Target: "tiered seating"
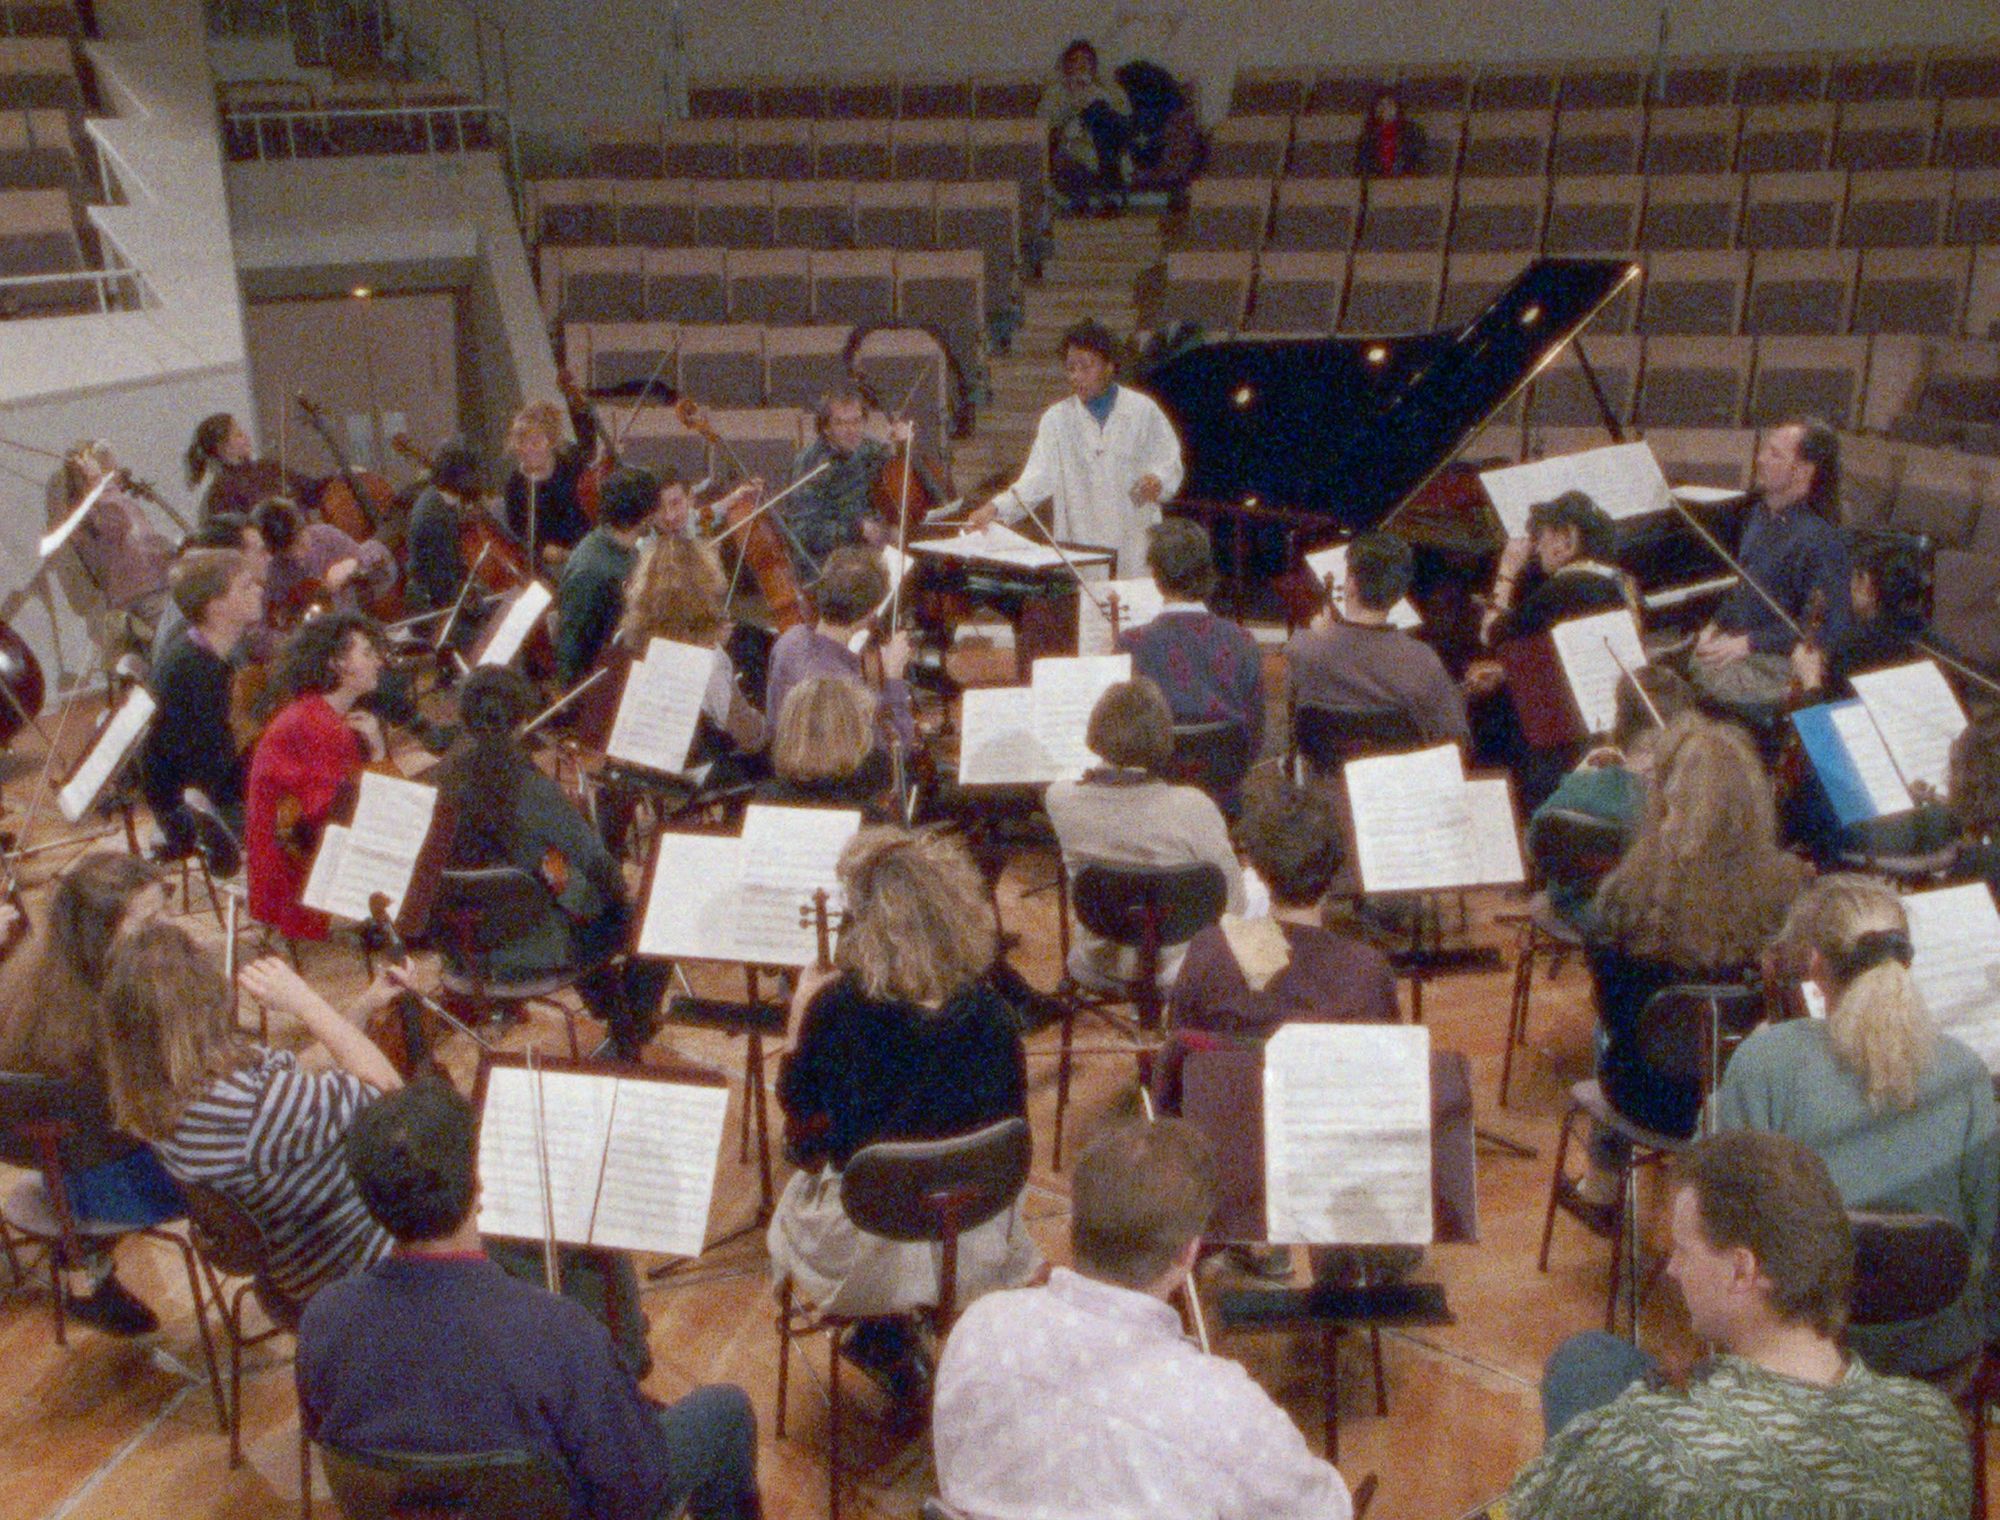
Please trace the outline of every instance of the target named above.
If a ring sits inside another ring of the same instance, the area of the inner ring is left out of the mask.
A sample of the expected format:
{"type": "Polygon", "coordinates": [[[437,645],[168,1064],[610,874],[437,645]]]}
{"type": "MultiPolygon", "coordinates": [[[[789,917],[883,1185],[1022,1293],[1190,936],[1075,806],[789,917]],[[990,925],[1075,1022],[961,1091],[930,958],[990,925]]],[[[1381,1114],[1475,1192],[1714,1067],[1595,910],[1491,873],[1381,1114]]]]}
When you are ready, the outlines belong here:
{"type": "Polygon", "coordinates": [[[831,80],[796,77],[745,76],[696,79],[689,87],[689,113],[695,119],[820,118],[835,120],[920,120],[942,118],[1000,120],[1034,117],[1044,78],[1028,71],[962,78],[930,75],[853,77],[831,80]]]}
{"type": "Polygon", "coordinates": [[[9,0],[0,6],[0,280],[31,279],[34,283],[0,285],[0,317],[53,315],[97,309],[97,296],[89,282],[45,278],[84,271],[93,265],[94,240],[82,206],[94,188],[94,175],[87,170],[81,131],[87,91],[74,41],[80,30],[73,8],[63,0],[9,0]]]}
{"type": "Polygon", "coordinates": [[[222,82],[218,87],[225,155],[232,161],[278,158],[464,151],[493,148],[497,139],[491,122],[475,102],[441,81],[376,78],[346,79],[318,88],[299,78],[222,82]]]}

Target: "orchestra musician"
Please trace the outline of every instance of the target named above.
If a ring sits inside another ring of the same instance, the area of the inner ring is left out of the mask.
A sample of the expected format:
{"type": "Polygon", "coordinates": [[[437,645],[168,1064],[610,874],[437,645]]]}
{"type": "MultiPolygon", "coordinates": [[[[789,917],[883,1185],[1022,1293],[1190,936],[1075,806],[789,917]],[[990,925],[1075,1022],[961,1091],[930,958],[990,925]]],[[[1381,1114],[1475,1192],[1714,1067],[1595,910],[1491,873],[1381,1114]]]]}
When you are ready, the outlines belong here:
{"type": "MultiPolygon", "coordinates": [[[[62,1079],[101,1093],[103,1087],[99,1007],[114,946],[167,912],[167,886],[156,866],[126,853],[96,852],[83,857],[59,877],[42,911],[31,917],[28,936],[0,965],[0,1070],[62,1079]]],[[[85,1258],[64,1263],[66,1315],[107,1333],[130,1336],[150,1333],[158,1327],[156,1314],[118,1279],[110,1246],[86,1227],[93,1223],[133,1229],[161,1224],[186,1212],[179,1191],[149,1147],[136,1139],[92,1166],[65,1171],[66,1201],[84,1229],[85,1258]]],[[[21,910],[5,904],[0,913],[10,918],[21,910]]]]}
{"type": "MultiPolygon", "coordinates": [[[[1758,450],[1752,484],[1758,501],[1744,527],[1737,554],[1745,574],[1775,600],[1797,628],[1811,625],[1815,607],[1823,612],[1820,642],[1836,648],[1846,639],[1851,616],[1848,554],[1838,525],[1839,437],[1830,425],[1817,419],[1795,418],[1769,430],[1758,450]]],[[[1710,699],[1754,717],[1769,717],[1784,702],[1794,682],[1790,657],[1799,635],[1747,584],[1737,584],[1726,595],[1696,640],[1689,672],[1698,689],[1710,699]]]]}
{"type": "MultiPolygon", "coordinates": [[[[939,1139],[964,1134],[1026,1112],[1025,1054],[1013,1012],[983,981],[998,946],[995,914],[979,874],[957,841],[936,832],[866,827],[848,843],[838,866],[848,912],[833,965],[804,971],[791,1002],[795,1040],[779,1068],[778,1096],[786,1117],[788,1145],[802,1165],[779,1198],[767,1233],[772,1272],[824,1312],[863,1317],[840,1347],[901,1405],[920,1406],[929,1386],[930,1361],[909,1312],[938,1301],[935,1249],[867,1234],[849,1221],[840,1203],[842,1169],[858,1150],[882,1141],[939,1139]]],[[[1028,1281],[1042,1263],[1016,1202],[959,1239],[957,1302],[1028,1281]]]]}
{"type": "Polygon", "coordinates": [[[564,443],[564,411],[553,402],[541,401],[520,408],[510,424],[505,450],[516,463],[504,486],[506,521],[515,539],[531,549],[531,557],[543,565],[559,565],[568,551],[582,540],[593,524],[579,497],[579,480],[599,456],[604,445],[589,407],[573,406],[567,414],[575,441],[564,443]]]}
{"type": "Polygon", "coordinates": [[[1922,658],[1912,640],[1936,641],[1927,633],[1923,612],[1923,572],[1916,549],[1906,541],[1883,537],[1856,546],[1851,553],[1850,600],[1853,616],[1838,639],[1796,643],[1789,656],[1796,683],[1816,701],[1851,696],[1850,676],[1922,658]]]}
{"type": "Polygon", "coordinates": [[[1490,647],[1511,639],[1533,637],[1560,622],[1631,605],[1623,574],[1615,562],[1616,525],[1586,493],[1573,490],[1530,507],[1526,535],[1509,539],[1501,554],[1480,631],[1482,642],[1490,647]],[[1519,593],[1532,565],[1536,573],[1531,591],[1519,593]]]}
{"type": "Polygon", "coordinates": [[[1176,518],[1159,523],[1150,532],[1146,554],[1147,564],[1164,604],[1153,621],[1120,632],[1118,648],[1132,654],[1132,671],[1161,687],[1176,724],[1227,722],[1241,730],[1251,756],[1261,745],[1265,715],[1261,654],[1253,637],[1242,626],[1211,613],[1205,604],[1216,585],[1216,571],[1207,530],[1191,520],[1176,518]]]}
{"type": "MultiPolygon", "coordinates": [[[[591,825],[554,781],[537,768],[515,733],[536,710],[536,697],[526,677],[505,666],[475,668],[459,686],[458,709],[462,734],[433,770],[440,815],[453,821],[446,863],[454,870],[512,866],[537,878],[547,890],[542,916],[503,943],[480,953],[480,965],[453,968],[498,983],[515,983],[574,973],[578,990],[594,1017],[606,1024],[617,1057],[634,1062],[654,1031],[667,968],[660,961],[626,961],[621,955],[631,916],[618,866],[591,825]]],[[[448,963],[455,962],[457,951],[447,938],[442,948],[448,963]]]]}
{"type": "Polygon", "coordinates": [[[886,823],[894,820],[894,771],[877,734],[873,701],[866,689],[846,677],[821,675],[802,680],[789,689],[778,717],[770,754],[772,775],[757,786],[757,802],[831,808],[858,808],[870,822],[886,823]]]}
{"type": "MultiPolygon", "coordinates": [[[[205,550],[226,550],[242,554],[262,586],[270,558],[261,533],[245,518],[228,513],[211,516],[197,523],[176,552],[180,559],[205,550]]],[[[245,632],[239,645],[238,664],[264,662],[275,652],[277,640],[268,620],[262,617],[245,632]]],[[[156,667],[186,626],[185,618],[170,594],[160,617],[148,661],[156,667]]]]}
{"type": "Polygon", "coordinates": [[[307,521],[297,505],[281,497],[271,497],[256,505],[251,519],[271,555],[265,578],[265,601],[275,617],[297,616],[310,604],[321,603],[335,610],[352,610],[387,593],[396,584],[397,568],[393,554],[377,539],[359,543],[333,524],[307,521]]]}
{"type": "Polygon", "coordinates": [[[1948,791],[1950,810],[1961,831],[1956,863],[1959,874],[1968,879],[1983,880],[2000,896],[2000,710],[1989,709],[1977,715],[1952,743],[1949,760],[1948,791]]]}
{"type": "Polygon", "coordinates": [[[356,704],[375,689],[383,664],[382,633],[375,621],[357,612],[330,612],[307,621],[281,650],[264,706],[274,712],[257,743],[250,766],[245,837],[251,915],[290,938],[321,940],[330,932],[328,918],[300,901],[323,824],[352,792],[365,765],[386,759],[386,746],[379,720],[356,704]]]}
{"type": "Polygon", "coordinates": [[[247,519],[259,502],[277,494],[308,503],[316,499],[322,481],[285,470],[277,460],[257,458],[251,436],[231,413],[219,413],[206,416],[197,426],[185,456],[186,481],[190,488],[202,487],[199,514],[202,520],[227,512],[247,519]]]}
{"type": "MultiPolygon", "coordinates": [[[[887,572],[876,553],[858,545],[833,550],[813,591],[818,623],[796,625],[780,635],[773,647],[767,675],[765,713],[781,715],[791,688],[816,675],[832,676],[867,686],[866,665],[852,646],[890,590],[887,572]]],[[[910,636],[899,628],[880,643],[881,682],[875,697],[877,727],[884,742],[909,752],[914,749],[916,734],[909,689],[904,678],[910,656],[910,636]]]]}
{"type": "Polygon", "coordinates": [[[575,685],[595,667],[618,627],[623,614],[626,585],[638,563],[638,542],[658,520],[671,521],[687,512],[686,489],[678,480],[641,467],[621,467],[606,477],[601,490],[598,525],[580,539],[564,565],[556,593],[555,662],[557,680],[564,689],[575,685]]]}
{"type": "MultiPolygon", "coordinates": [[[[643,658],[649,641],[656,638],[715,650],[716,659],[702,703],[703,724],[691,762],[737,760],[760,752],[766,741],[766,716],[741,693],[736,665],[728,647],[732,628],[725,609],[726,579],[711,549],[669,529],[663,531],[641,558],[628,585],[617,641],[633,659],[643,658]]],[[[685,503],[685,492],[668,492],[669,502],[685,503]]]]}
{"type": "Polygon", "coordinates": [[[151,670],[148,685],[159,711],[148,729],[140,753],[141,787],[163,836],[161,858],[178,859],[194,847],[194,828],[183,794],[190,789],[200,792],[238,835],[243,821],[245,771],[231,724],[234,662],[245,634],[263,619],[263,589],[256,564],[239,550],[205,549],[186,554],[174,567],[173,596],[186,624],[151,670]]]}
{"type": "MultiPolygon", "coordinates": [[[[816,437],[794,460],[790,480],[797,483],[823,464],[830,467],[792,492],[779,510],[797,576],[808,581],[818,577],[830,552],[843,545],[859,543],[878,548],[886,541],[888,527],[871,507],[870,488],[892,455],[891,445],[869,437],[866,432],[867,404],[859,388],[848,385],[822,396],[815,411],[816,437]]],[[[893,424],[890,442],[908,443],[914,432],[910,423],[893,424]]]]}
{"type": "Polygon", "coordinates": [[[410,600],[416,611],[432,611],[451,607],[458,601],[471,571],[461,547],[461,521],[467,513],[482,510],[477,506],[486,488],[485,469],[475,450],[456,439],[443,445],[432,459],[426,484],[414,501],[409,519],[407,581],[410,600]]]}
{"type": "Polygon", "coordinates": [[[108,476],[116,477],[103,491],[71,540],[88,576],[101,597],[109,628],[99,644],[108,649],[131,647],[143,651],[150,646],[167,598],[167,575],[174,551],[173,543],[150,520],[128,475],[121,468],[107,443],[87,440],[74,444],[64,457],[62,476],[64,517],[108,476]]]}
{"type": "Polygon", "coordinates": [[[1151,397],[1117,382],[1117,345],[1110,332],[1095,321],[1083,321],[1064,331],[1059,352],[1072,395],[1043,411],[1027,461],[1013,484],[967,517],[968,527],[981,528],[998,518],[1013,522],[1044,501],[1053,501],[1053,534],[1059,540],[1117,550],[1117,575],[1131,578],[1142,571],[1147,530],[1162,517],[1162,503],[1177,492],[1184,476],[1181,443],[1165,413],[1151,397]]]}

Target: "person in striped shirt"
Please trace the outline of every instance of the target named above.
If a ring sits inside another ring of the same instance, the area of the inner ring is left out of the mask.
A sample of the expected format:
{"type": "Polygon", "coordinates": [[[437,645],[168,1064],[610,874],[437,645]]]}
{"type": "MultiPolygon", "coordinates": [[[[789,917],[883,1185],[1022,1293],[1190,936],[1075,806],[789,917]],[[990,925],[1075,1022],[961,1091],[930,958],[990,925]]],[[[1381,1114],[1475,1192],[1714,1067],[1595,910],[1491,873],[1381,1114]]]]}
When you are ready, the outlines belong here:
{"type": "Polygon", "coordinates": [[[302,1056],[246,1041],[236,1027],[229,988],[210,955],[172,923],[155,922],[132,934],[116,951],[105,988],[101,1045],[112,1112],[120,1127],[146,1139],[176,1182],[210,1186],[239,1204],[260,1227],[269,1243],[271,1281],[283,1293],[302,1303],[323,1284],[386,1255],[390,1238],[369,1216],[344,1166],[342,1144],[357,1115],[380,1094],[403,1086],[397,1070],[359,1026],[399,990],[381,974],[344,1017],[283,961],[267,957],[243,969],[241,990],[273,1011],[296,1018],[319,1045],[302,1056]]]}

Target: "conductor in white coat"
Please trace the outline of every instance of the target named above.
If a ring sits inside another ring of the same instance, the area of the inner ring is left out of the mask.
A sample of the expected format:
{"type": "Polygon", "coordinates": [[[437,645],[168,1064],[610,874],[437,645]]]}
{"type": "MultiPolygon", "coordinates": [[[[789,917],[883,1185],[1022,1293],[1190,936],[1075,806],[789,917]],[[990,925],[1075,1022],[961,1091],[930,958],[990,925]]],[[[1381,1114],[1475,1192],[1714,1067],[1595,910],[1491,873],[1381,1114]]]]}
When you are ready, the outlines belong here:
{"type": "Polygon", "coordinates": [[[1072,395],[1048,408],[1041,416],[1031,451],[1017,480],[969,517],[968,526],[981,528],[998,517],[1011,523],[1044,501],[1053,500],[1054,535],[1061,541],[1117,550],[1119,577],[1142,576],[1149,529],[1162,518],[1161,503],[1177,491],[1185,475],[1180,442],[1167,416],[1152,398],[1116,382],[1116,347],[1110,332],[1094,321],[1084,321],[1066,330],[1059,349],[1072,395]]]}

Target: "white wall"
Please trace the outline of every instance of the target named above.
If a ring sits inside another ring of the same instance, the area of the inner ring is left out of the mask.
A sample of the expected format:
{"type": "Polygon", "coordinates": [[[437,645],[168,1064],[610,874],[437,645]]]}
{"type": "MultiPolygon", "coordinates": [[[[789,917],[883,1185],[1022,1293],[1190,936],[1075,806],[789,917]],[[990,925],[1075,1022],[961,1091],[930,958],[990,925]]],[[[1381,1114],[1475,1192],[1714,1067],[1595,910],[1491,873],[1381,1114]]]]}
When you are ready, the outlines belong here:
{"type": "MultiPolygon", "coordinates": [[[[904,6],[869,0],[603,0],[591,5],[550,5],[537,0],[482,0],[482,8],[506,33],[518,125],[539,133],[572,133],[591,119],[657,113],[663,106],[675,11],[680,12],[692,72],[957,73],[1047,67],[1069,37],[1091,36],[1110,63],[1141,53],[1204,79],[1214,109],[1237,65],[1342,60],[1490,59],[1651,53],[1666,12],[1673,52],[1955,44],[2000,38],[2000,14],[1989,0],[1933,0],[1926,5],[1830,4],[1816,0],[1521,0],[1486,7],[1459,0],[1264,0],[1201,4],[1193,0],[1123,0],[1118,5],[1067,0],[922,0],[904,6]]],[[[446,26],[453,0],[408,0],[412,20],[446,26]]]]}

